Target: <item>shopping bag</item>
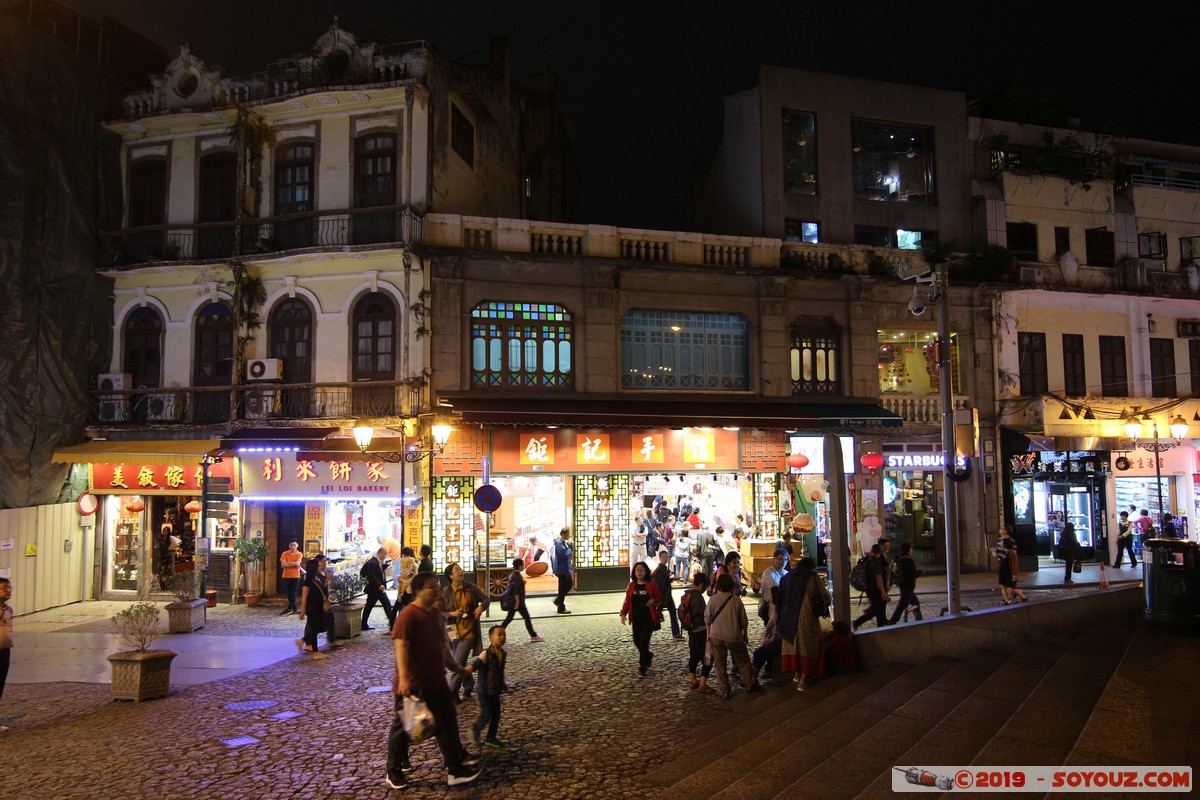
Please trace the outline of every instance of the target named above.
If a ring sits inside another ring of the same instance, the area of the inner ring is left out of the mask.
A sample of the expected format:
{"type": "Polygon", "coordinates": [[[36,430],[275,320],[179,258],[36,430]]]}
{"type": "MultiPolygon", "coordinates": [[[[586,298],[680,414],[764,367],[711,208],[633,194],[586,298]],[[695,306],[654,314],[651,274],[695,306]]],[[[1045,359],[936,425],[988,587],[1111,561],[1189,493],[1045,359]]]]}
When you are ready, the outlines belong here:
{"type": "Polygon", "coordinates": [[[434,735],[436,728],[435,720],[424,701],[414,696],[406,696],[403,701],[401,712],[401,720],[405,731],[413,743],[418,743],[434,735]]]}
{"type": "Polygon", "coordinates": [[[1072,566],[1072,573],[1078,574],[1082,572],[1082,563],[1081,559],[1075,559],[1072,566]]]}

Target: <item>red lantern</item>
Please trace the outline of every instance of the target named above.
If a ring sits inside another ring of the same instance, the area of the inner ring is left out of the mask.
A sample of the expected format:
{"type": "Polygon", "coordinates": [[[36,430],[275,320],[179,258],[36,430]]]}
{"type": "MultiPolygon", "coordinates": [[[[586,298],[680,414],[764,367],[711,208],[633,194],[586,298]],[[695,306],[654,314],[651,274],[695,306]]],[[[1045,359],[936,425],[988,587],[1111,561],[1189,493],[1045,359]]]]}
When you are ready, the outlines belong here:
{"type": "Polygon", "coordinates": [[[860,459],[861,464],[870,471],[871,474],[874,474],[876,470],[884,464],[884,457],[879,453],[870,452],[863,455],[860,459]]]}
{"type": "Polygon", "coordinates": [[[193,499],[187,503],[184,507],[185,512],[192,515],[199,514],[202,509],[202,504],[197,500],[193,499]]]}
{"type": "Polygon", "coordinates": [[[144,511],[145,505],[139,498],[135,498],[127,503],[125,507],[127,511],[135,514],[144,511]]]}
{"type": "Polygon", "coordinates": [[[810,462],[809,458],[802,453],[793,453],[786,458],[786,463],[789,468],[800,470],[807,466],[810,462]]]}

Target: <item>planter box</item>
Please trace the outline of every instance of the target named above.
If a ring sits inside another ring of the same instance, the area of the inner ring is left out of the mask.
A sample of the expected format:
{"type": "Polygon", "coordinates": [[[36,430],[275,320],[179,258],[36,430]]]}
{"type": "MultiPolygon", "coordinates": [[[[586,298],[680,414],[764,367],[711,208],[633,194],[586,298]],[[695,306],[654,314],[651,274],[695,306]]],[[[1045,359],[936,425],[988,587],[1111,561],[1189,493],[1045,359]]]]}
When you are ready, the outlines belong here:
{"type": "Polygon", "coordinates": [[[207,602],[204,598],[188,601],[177,601],[166,605],[169,621],[169,632],[173,634],[180,633],[190,633],[203,627],[206,622],[206,614],[207,602]]]}
{"type": "Polygon", "coordinates": [[[331,610],[334,622],[334,636],[338,639],[348,639],[361,634],[361,617],[364,604],[356,602],[341,604],[334,604],[331,610]]]}
{"type": "Polygon", "coordinates": [[[110,662],[112,671],[111,696],[113,700],[130,700],[136,702],[164,697],[169,693],[171,664],[177,653],[167,650],[151,650],[114,653],[107,657],[110,662]]]}

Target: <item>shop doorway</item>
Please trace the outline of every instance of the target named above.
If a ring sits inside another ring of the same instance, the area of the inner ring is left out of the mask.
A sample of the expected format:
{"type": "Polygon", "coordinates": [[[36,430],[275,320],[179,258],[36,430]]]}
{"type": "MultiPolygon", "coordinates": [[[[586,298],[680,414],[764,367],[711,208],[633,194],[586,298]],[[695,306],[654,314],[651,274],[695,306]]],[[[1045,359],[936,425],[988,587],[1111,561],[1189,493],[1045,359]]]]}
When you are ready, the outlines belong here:
{"type": "MultiPolygon", "coordinates": [[[[288,543],[296,540],[302,552],[304,548],[304,534],[305,504],[301,502],[278,502],[273,505],[276,513],[276,545],[273,551],[278,554],[284,553],[288,548],[288,543]]],[[[275,586],[282,586],[282,567],[277,557],[275,563],[275,586]]]]}

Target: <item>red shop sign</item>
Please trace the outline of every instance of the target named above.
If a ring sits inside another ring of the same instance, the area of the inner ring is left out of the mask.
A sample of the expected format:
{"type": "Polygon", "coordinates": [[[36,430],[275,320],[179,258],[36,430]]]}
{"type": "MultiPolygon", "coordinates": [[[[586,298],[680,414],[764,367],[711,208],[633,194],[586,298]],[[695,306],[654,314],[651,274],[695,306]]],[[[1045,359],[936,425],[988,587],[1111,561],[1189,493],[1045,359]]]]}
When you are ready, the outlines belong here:
{"type": "MultiPolygon", "coordinates": [[[[89,465],[89,491],[93,494],[185,495],[201,494],[202,467],[197,463],[182,462],[176,465],[136,464],[107,464],[95,463],[89,465]]],[[[225,477],[230,479],[230,491],[237,493],[234,459],[227,458],[209,467],[209,477],[225,477]]]]}

